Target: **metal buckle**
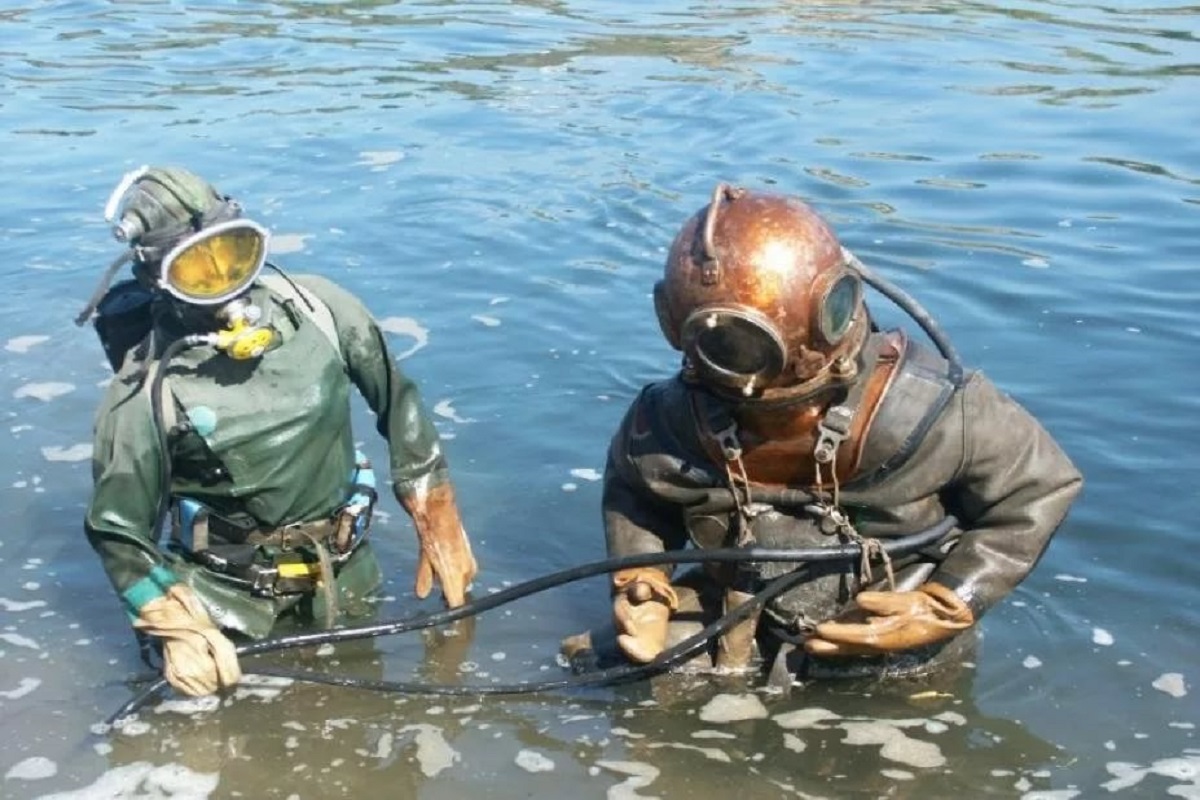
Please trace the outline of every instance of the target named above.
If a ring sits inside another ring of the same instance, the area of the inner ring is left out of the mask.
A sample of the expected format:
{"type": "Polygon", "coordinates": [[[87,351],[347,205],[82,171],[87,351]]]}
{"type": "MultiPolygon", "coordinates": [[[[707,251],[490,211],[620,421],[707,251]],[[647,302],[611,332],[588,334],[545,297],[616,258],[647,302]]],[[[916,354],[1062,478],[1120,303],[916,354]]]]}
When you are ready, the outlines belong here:
{"type": "Polygon", "coordinates": [[[853,419],[853,411],[845,406],[839,405],[829,408],[818,426],[819,436],[814,448],[814,457],[818,463],[825,464],[832,461],[838,448],[848,436],[853,419]]]}
{"type": "Polygon", "coordinates": [[[273,567],[262,567],[254,564],[249,570],[251,577],[251,591],[253,595],[270,597],[276,595],[275,588],[278,577],[278,570],[273,567]]]}
{"type": "Polygon", "coordinates": [[[714,437],[720,447],[725,458],[731,462],[741,457],[743,452],[737,434],[736,423],[732,423],[727,427],[720,431],[714,432],[714,437]]]}

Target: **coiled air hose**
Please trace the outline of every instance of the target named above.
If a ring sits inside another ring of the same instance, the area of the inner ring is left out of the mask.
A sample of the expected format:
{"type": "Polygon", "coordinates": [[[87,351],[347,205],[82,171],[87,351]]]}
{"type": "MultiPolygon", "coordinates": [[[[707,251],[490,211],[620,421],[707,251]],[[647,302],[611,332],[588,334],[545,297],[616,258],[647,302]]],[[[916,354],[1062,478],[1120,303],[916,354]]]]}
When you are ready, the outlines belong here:
{"type": "MultiPolygon", "coordinates": [[[[639,554],[587,563],[535,578],[473,601],[458,608],[374,624],[294,634],[239,645],[236,652],[240,658],[293,648],[322,645],[415,631],[449,624],[564,584],[623,569],[666,564],[773,562],[820,562],[860,559],[863,547],[853,541],[832,546],[794,549],[748,548],[693,549],[663,553],[639,554]]],[[[442,695],[478,695],[521,694],[587,686],[609,685],[639,679],[666,669],[764,604],[808,577],[798,570],[773,580],[750,600],[643,666],[623,665],[560,680],[521,684],[464,686],[384,681],[273,669],[246,669],[246,673],[283,677],[298,681],[382,691],[442,695]]],[[[958,519],[949,515],[935,525],[912,534],[878,541],[890,559],[935,545],[954,530],[958,519]]],[[[156,679],[109,718],[111,725],[136,713],[167,685],[165,678],[156,679]]]]}

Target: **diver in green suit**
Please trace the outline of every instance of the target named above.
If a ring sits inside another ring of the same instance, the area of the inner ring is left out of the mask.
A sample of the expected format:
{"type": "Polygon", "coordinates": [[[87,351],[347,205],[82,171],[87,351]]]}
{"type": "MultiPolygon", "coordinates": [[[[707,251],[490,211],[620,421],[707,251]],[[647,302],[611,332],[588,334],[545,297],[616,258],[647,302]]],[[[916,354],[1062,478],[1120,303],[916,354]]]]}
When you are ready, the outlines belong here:
{"type": "Polygon", "coordinates": [[[415,594],[426,598],[437,579],[449,607],[461,606],[477,568],[459,511],[441,444],[415,384],[398,369],[382,332],[360,300],[320,276],[264,273],[270,233],[242,215],[241,205],[186,169],[144,167],[125,176],[109,200],[106,216],[128,249],[113,265],[79,322],[92,318],[116,373],[94,421],[93,490],[84,529],[143,642],[160,645],[165,675],[175,689],[190,695],[207,694],[239,681],[240,671],[229,632],[261,639],[284,612],[311,615],[331,626],[338,610],[376,590],[382,575],[366,539],[376,498],[374,471],[353,444],[350,397],[352,386],[365,398],[389,447],[391,481],[396,499],[411,517],[420,543],[415,594]],[[130,260],[134,277],[107,288],[115,270],[130,260]]]}

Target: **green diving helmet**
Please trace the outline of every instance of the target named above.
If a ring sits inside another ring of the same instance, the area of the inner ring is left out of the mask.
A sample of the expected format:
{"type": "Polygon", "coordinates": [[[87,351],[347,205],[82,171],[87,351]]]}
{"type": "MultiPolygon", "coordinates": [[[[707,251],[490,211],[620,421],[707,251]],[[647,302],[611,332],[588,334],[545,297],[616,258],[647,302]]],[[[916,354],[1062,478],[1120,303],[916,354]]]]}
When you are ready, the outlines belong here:
{"type": "Polygon", "coordinates": [[[129,244],[129,249],[110,266],[91,301],[75,322],[82,324],[97,310],[103,318],[106,304],[117,305],[116,291],[130,296],[137,288],[128,285],[108,287],[118,266],[132,259],[135,282],[152,296],[164,297],[177,317],[191,330],[209,331],[223,327],[213,344],[237,359],[258,357],[272,341],[269,328],[257,326],[262,313],[243,296],[265,266],[270,232],[256,222],[243,218],[241,205],[192,172],[179,167],[142,167],[125,174],[111,194],[103,212],[116,240],[129,244]]]}

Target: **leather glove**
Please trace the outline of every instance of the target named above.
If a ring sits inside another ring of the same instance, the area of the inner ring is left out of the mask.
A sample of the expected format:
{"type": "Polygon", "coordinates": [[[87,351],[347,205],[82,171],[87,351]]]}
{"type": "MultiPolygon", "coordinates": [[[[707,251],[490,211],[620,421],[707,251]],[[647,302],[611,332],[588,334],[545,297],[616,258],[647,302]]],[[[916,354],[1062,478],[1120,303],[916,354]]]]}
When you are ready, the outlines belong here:
{"type": "Polygon", "coordinates": [[[459,512],[452,483],[447,482],[428,488],[423,488],[398,498],[413,520],[420,544],[420,554],[417,566],[414,591],[417,597],[423,599],[431,593],[435,577],[440,583],[446,603],[452,609],[464,604],[466,592],[478,570],[459,512]]]}
{"type": "Polygon", "coordinates": [[[805,651],[816,656],[872,656],[907,650],[942,641],[971,626],[975,621],[971,608],[951,590],[936,583],[926,583],[914,591],[892,592],[864,591],[855,597],[856,606],[836,620],[817,625],[815,634],[805,642],[805,651]]]}
{"type": "Polygon", "coordinates": [[[134,628],[161,639],[163,647],[163,674],[174,689],[189,696],[203,696],[237,684],[242,676],[234,644],[217,629],[191,588],[183,584],[173,584],[163,596],[150,601],[140,609],[139,616],[133,623],[134,628]]]}
{"type": "Polygon", "coordinates": [[[670,613],[679,607],[677,594],[664,573],[650,568],[630,568],[613,573],[612,581],[615,592],[613,610],[618,635],[617,643],[626,656],[634,662],[645,663],[652,661],[665,648],[670,613]]]}

